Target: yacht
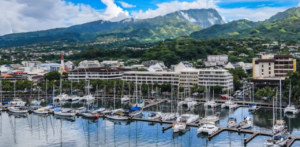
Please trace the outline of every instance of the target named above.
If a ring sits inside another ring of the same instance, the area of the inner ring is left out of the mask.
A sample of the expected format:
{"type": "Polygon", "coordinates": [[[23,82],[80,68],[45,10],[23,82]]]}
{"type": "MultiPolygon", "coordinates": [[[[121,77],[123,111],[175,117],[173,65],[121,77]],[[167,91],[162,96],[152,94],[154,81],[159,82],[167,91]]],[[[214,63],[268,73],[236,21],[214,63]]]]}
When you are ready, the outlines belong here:
{"type": "Polygon", "coordinates": [[[291,105],[291,92],[292,94],[291,89],[291,84],[290,82],[289,95],[289,105],[284,109],[284,113],[290,113],[295,114],[299,111],[298,110],[294,105],[291,105]]]}
{"type": "Polygon", "coordinates": [[[273,132],[276,134],[282,132],[285,128],[285,121],[283,120],[276,120],[276,122],[274,126],[273,127],[273,132]]]}
{"type": "Polygon", "coordinates": [[[186,123],[187,121],[185,117],[179,117],[175,123],[175,124],[172,125],[173,133],[175,133],[182,132],[186,130],[186,123]]]}
{"type": "Polygon", "coordinates": [[[80,100],[85,101],[91,101],[95,100],[95,98],[92,94],[88,94],[80,98],[80,100]]]}
{"type": "Polygon", "coordinates": [[[234,101],[233,103],[232,98],[229,98],[225,103],[221,104],[221,108],[225,108],[234,109],[238,107],[238,106],[234,101]]]}
{"type": "Polygon", "coordinates": [[[113,110],[112,113],[106,116],[108,119],[117,120],[128,120],[128,117],[124,116],[124,111],[121,109],[115,109],[117,110],[113,110]]]}
{"type": "Polygon", "coordinates": [[[197,132],[198,134],[203,133],[209,134],[210,135],[219,130],[219,126],[218,128],[214,123],[206,122],[208,123],[205,123],[198,128],[197,132]]]}
{"type": "Polygon", "coordinates": [[[178,116],[174,113],[168,113],[164,115],[162,119],[164,121],[171,121],[176,119],[177,117],[178,116]]]}
{"type": "Polygon", "coordinates": [[[27,110],[25,110],[19,107],[9,107],[8,110],[9,112],[14,113],[19,113],[20,114],[27,113],[27,110]]]}
{"type": "Polygon", "coordinates": [[[79,99],[79,97],[75,94],[70,95],[72,96],[68,96],[70,97],[66,100],[70,101],[75,102],[73,101],[78,101],[79,99]]]}
{"type": "Polygon", "coordinates": [[[216,113],[216,115],[207,116],[203,118],[200,118],[200,119],[199,123],[202,124],[204,124],[208,122],[213,122],[214,123],[218,121],[219,121],[219,117],[216,113]]]}
{"type": "Polygon", "coordinates": [[[31,105],[38,106],[41,104],[41,100],[33,100],[31,103],[31,105]]]}
{"type": "MultiPolygon", "coordinates": [[[[257,107],[255,103],[254,102],[254,85],[252,88],[253,93],[252,91],[252,95],[253,103],[251,104],[249,104],[249,108],[248,111],[256,111],[257,107]]],[[[251,91],[250,93],[250,102],[251,100],[251,91]]]]}
{"type": "Polygon", "coordinates": [[[99,115],[95,113],[88,111],[86,112],[85,112],[81,114],[83,116],[81,117],[90,118],[99,118],[99,115]]]}
{"type": "Polygon", "coordinates": [[[245,119],[239,123],[240,128],[244,129],[248,129],[252,127],[252,119],[249,117],[245,117],[247,118],[243,118],[245,119]]]}
{"type": "Polygon", "coordinates": [[[295,114],[299,111],[298,110],[294,105],[289,105],[284,109],[284,113],[290,113],[295,114]]]}
{"type": "Polygon", "coordinates": [[[132,117],[136,117],[142,115],[143,109],[140,107],[136,106],[130,109],[129,110],[129,116],[132,117]]]}
{"type": "Polygon", "coordinates": [[[229,117],[227,123],[227,128],[232,128],[237,126],[237,122],[236,118],[232,117],[229,117]]]}
{"type": "MultiPolygon", "coordinates": [[[[213,94],[213,98],[211,101],[207,95],[206,98],[206,102],[204,103],[204,107],[212,107],[213,108],[217,106],[217,104],[214,100],[214,91],[213,94]]],[[[207,86],[207,83],[206,84],[207,86]]]]}
{"type": "Polygon", "coordinates": [[[21,107],[25,106],[26,102],[22,101],[21,99],[15,98],[13,100],[8,103],[13,106],[17,106],[21,107]]]}

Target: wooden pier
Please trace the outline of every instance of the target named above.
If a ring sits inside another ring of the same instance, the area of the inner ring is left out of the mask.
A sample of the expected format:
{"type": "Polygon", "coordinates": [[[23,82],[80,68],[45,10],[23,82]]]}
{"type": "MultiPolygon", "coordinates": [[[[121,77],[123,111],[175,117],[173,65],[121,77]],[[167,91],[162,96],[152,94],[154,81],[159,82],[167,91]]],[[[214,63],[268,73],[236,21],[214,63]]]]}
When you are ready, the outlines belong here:
{"type": "Polygon", "coordinates": [[[287,144],[286,143],[286,147],[288,147],[292,146],[292,145],[296,140],[300,140],[300,137],[291,137],[291,138],[287,144]]]}

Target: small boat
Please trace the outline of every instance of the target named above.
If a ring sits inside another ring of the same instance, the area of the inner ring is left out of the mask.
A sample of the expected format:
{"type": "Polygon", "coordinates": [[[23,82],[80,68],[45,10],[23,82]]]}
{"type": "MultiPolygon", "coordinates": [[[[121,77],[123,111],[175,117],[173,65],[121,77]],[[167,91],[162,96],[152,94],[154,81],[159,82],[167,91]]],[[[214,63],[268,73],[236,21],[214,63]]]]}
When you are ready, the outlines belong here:
{"type": "Polygon", "coordinates": [[[105,116],[109,119],[116,120],[128,120],[128,117],[121,115],[114,114],[110,114],[110,115],[105,116]]]}
{"type": "MultiPolygon", "coordinates": [[[[249,105],[248,111],[256,111],[257,107],[255,103],[254,102],[254,85],[252,88],[253,93],[252,91],[252,93],[253,103],[249,105]]],[[[251,99],[251,92],[250,95],[249,94],[250,97],[250,101],[251,99]]]]}
{"type": "Polygon", "coordinates": [[[252,119],[249,117],[245,117],[247,118],[243,118],[245,119],[239,123],[240,128],[244,129],[248,129],[252,127],[252,119]]]}
{"type": "Polygon", "coordinates": [[[48,114],[48,111],[44,110],[46,109],[40,108],[38,109],[33,111],[33,113],[38,114],[48,114]]]}
{"type": "Polygon", "coordinates": [[[236,118],[232,117],[229,117],[227,123],[227,128],[232,128],[237,126],[237,122],[236,118]]]}
{"type": "Polygon", "coordinates": [[[112,108],[108,108],[110,109],[105,109],[105,110],[100,113],[102,114],[108,114],[112,113],[112,108]]]}
{"type": "Polygon", "coordinates": [[[91,94],[87,94],[89,95],[86,95],[80,98],[81,101],[91,101],[95,100],[95,97],[91,94]]]}
{"type": "Polygon", "coordinates": [[[206,124],[204,123],[210,122],[214,123],[218,121],[219,121],[219,117],[216,113],[216,115],[207,116],[203,118],[200,118],[200,119],[199,123],[202,124],[206,124]]]}
{"type": "Polygon", "coordinates": [[[69,99],[69,96],[67,94],[63,94],[63,93],[55,97],[53,97],[54,102],[55,101],[65,101],[69,99]]]}
{"type": "Polygon", "coordinates": [[[79,100],[79,97],[75,94],[71,94],[73,95],[69,96],[67,100],[70,101],[74,102],[79,100]]]}
{"type": "Polygon", "coordinates": [[[285,129],[285,121],[283,120],[276,120],[276,122],[274,126],[273,127],[273,131],[275,134],[279,133],[285,129]]]}
{"type": "Polygon", "coordinates": [[[29,112],[26,110],[24,110],[18,107],[9,107],[8,110],[9,112],[14,113],[20,113],[21,114],[29,112]]]}
{"type": "Polygon", "coordinates": [[[205,123],[199,127],[197,131],[198,134],[203,133],[205,133],[210,135],[219,130],[219,126],[218,128],[214,123],[205,123]]]}
{"type": "Polygon", "coordinates": [[[123,102],[127,102],[131,99],[126,95],[125,95],[121,98],[121,102],[125,103],[123,102]]]}
{"type": "Polygon", "coordinates": [[[162,119],[162,115],[161,112],[152,112],[148,114],[148,119],[157,120],[161,120],[162,119]]]}
{"type": "Polygon", "coordinates": [[[193,100],[195,99],[188,97],[187,99],[186,97],[184,101],[180,101],[178,104],[178,107],[184,107],[182,106],[192,107],[196,105],[197,103],[198,102],[193,100]]]}
{"type": "Polygon", "coordinates": [[[75,116],[75,113],[71,112],[69,111],[71,110],[64,111],[61,109],[57,109],[54,111],[54,115],[61,116],[70,117],[75,116]]]}
{"type": "Polygon", "coordinates": [[[41,100],[34,100],[30,103],[35,106],[39,106],[41,104],[41,100]]]}
{"type": "Polygon", "coordinates": [[[81,117],[90,118],[97,118],[95,119],[99,118],[99,115],[91,112],[87,112],[80,114],[83,116],[81,117]]]}
{"type": "Polygon", "coordinates": [[[209,107],[213,108],[219,105],[214,101],[214,91],[213,93],[213,99],[210,100],[208,95],[207,97],[206,95],[206,102],[204,103],[204,107],[209,107]]]}
{"type": "Polygon", "coordinates": [[[76,109],[75,108],[74,113],[79,114],[86,112],[88,110],[84,107],[80,107],[76,109]]]}

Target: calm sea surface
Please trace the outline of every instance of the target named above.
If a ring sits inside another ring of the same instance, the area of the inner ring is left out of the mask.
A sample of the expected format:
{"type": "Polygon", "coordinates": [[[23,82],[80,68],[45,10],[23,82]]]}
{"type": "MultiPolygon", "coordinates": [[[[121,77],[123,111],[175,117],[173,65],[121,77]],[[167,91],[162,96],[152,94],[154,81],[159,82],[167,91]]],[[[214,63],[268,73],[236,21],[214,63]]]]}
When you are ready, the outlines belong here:
{"type": "MultiPolygon", "coordinates": [[[[0,147],[46,147],[50,146],[71,147],[113,147],[111,146],[122,147],[134,146],[152,147],[156,146],[163,147],[184,147],[188,146],[197,147],[209,146],[220,147],[235,146],[237,147],[244,146],[243,140],[252,134],[240,134],[233,132],[223,132],[213,138],[209,141],[207,135],[197,135],[197,128],[191,126],[185,133],[177,134],[173,134],[172,129],[162,132],[162,127],[169,124],[152,123],[136,121],[113,121],[101,118],[97,120],[87,119],[81,117],[67,118],[58,118],[52,115],[41,116],[33,114],[21,115],[17,115],[6,112],[2,112],[0,116],[0,147]]],[[[248,115],[253,118],[253,126],[252,130],[271,132],[272,124],[272,109],[261,109],[254,113],[249,113],[247,108],[239,108],[234,111],[219,108],[213,109],[206,109],[201,105],[190,111],[183,109],[176,109],[175,103],[167,102],[144,110],[143,117],[147,118],[149,112],[158,111],[166,112],[191,113],[197,114],[201,117],[216,113],[220,113],[220,119],[219,126],[226,127],[226,123],[229,116],[236,117],[238,122],[248,115]]],[[[300,116],[288,116],[282,115],[287,124],[289,133],[294,136],[300,136],[300,116]]],[[[246,145],[249,147],[262,147],[265,140],[270,137],[262,136],[258,136],[246,145]]],[[[107,101],[103,100],[103,104],[101,101],[96,102],[99,106],[104,104],[108,107],[113,107],[113,100],[107,101]]],[[[61,106],[74,108],[84,106],[87,104],[70,104],[66,103],[61,106]]],[[[121,105],[120,101],[116,100],[115,108],[128,108],[130,105],[121,105]]],[[[293,144],[293,147],[300,146],[300,141],[293,144]]],[[[276,116],[281,117],[278,111],[276,116]]]]}

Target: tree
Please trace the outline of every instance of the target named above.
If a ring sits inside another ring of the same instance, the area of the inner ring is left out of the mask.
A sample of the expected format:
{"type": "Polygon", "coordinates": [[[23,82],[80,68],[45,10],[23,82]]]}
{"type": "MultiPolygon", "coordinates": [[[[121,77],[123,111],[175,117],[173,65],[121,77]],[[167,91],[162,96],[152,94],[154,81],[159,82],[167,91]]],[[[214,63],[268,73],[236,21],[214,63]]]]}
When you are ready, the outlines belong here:
{"type": "Polygon", "coordinates": [[[52,71],[44,75],[44,79],[48,80],[52,80],[50,81],[55,80],[60,80],[61,74],[57,71],[52,71]]]}

